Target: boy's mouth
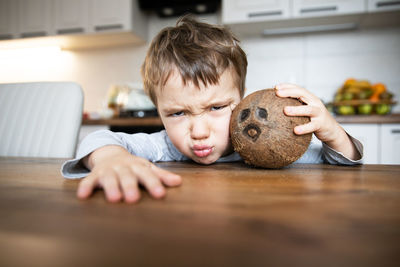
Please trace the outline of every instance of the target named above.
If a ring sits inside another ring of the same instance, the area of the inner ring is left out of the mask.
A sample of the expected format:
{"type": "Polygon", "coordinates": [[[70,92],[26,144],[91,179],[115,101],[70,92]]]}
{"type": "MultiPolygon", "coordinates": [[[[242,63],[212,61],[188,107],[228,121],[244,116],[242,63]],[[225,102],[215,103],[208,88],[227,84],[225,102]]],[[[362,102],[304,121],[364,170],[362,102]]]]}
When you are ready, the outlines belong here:
{"type": "Polygon", "coordinates": [[[194,145],[192,149],[193,149],[193,153],[198,157],[203,158],[201,157],[206,157],[212,153],[212,148],[211,146],[201,145],[194,145]]]}

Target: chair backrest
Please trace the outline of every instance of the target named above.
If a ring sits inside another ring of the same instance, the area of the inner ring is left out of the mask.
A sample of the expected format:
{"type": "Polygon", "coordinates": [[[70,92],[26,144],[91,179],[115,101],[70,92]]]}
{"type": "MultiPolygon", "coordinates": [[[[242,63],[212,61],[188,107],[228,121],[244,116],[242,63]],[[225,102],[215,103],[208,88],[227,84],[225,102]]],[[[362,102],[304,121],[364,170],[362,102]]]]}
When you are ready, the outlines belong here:
{"type": "Polygon", "coordinates": [[[83,93],[81,88],[78,84],[70,82],[33,82],[26,83],[0,84],[0,156],[25,157],[68,158],[74,157],[82,118],[83,104],[83,93]]]}

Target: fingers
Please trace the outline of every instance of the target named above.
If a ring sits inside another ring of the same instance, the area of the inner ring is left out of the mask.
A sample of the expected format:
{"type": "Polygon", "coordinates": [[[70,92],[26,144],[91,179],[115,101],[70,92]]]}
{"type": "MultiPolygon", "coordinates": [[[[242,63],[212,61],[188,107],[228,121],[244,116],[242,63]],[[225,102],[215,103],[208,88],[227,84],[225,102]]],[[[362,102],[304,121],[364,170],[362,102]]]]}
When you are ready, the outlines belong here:
{"type": "Polygon", "coordinates": [[[122,199],[122,194],[120,190],[119,182],[116,175],[115,174],[110,172],[107,176],[103,177],[100,179],[100,183],[102,186],[105,192],[106,197],[109,202],[118,202],[122,199]]]}
{"type": "Polygon", "coordinates": [[[182,181],[182,180],[181,176],[178,175],[163,169],[156,166],[152,164],[152,169],[165,185],[172,187],[181,185],[182,181]]]}
{"type": "Polygon", "coordinates": [[[284,107],[284,113],[288,116],[300,116],[315,117],[319,116],[321,112],[319,108],[313,106],[307,105],[303,105],[299,106],[288,106],[284,107]]]}
{"type": "Polygon", "coordinates": [[[93,189],[98,185],[102,187],[109,202],[117,202],[123,199],[130,204],[139,201],[140,195],[139,184],[143,185],[152,197],[157,199],[162,198],[166,195],[166,190],[163,185],[168,186],[179,186],[182,182],[182,178],[178,175],[158,167],[144,159],[135,157],[134,161],[122,161],[112,162],[108,165],[96,167],[92,170],[91,174],[85,178],[81,180],[77,192],[78,199],[86,199],[93,193],[93,189]]]}
{"type": "Polygon", "coordinates": [[[81,199],[85,199],[89,197],[92,194],[93,190],[97,184],[97,180],[96,176],[92,175],[90,175],[80,181],[77,192],[77,197],[81,199]]]}
{"type": "Polygon", "coordinates": [[[146,168],[141,170],[140,174],[138,174],[138,179],[141,184],[147,189],[151,196],[157,199],[164,197],[166,193],[165,189],[162,184],[160,180],[154,172],[152,172],[150,168],[146,168]]]}
{"type": "Polygon", "coordinates": [[[139,201],[140,197],[140,192],[138,186],[138,180],[130,170],[129,168],[125,168],[120,171],[119,177],[120,175],[120,184],[123,192],[124,198],[125,201],[129,203],[134,203],[139,201]]]}
{"type": "Polygon", "coordinates": [[[296,98],[307,104],[315,104],[313,105],[319,104],[320,100],[315,96],[312,94],[307,90],[296,85],[283,83],[284,84],[279,84],[275,86],[277,96],[282,97],[287,97],[296,98]]]}
{"type": "Polygon", "coordinates": [[[317,124],[315,122],[311,121],[309,123],[297,126],[294,129],[294,133],[298,135],[301,135],[315,132],[318,128],[317,124]]]}
{"type": "Polygon", "coordinates": [[[309,105],[302,105],[300,106],[286,106],[284,109],[284,113],[288,116],[305,116],[310,117],[311,121],[309,123],[301,125],[294,127],[294,133],[298,135],[301,135],[316,132],[319,128],[318,123],[319,119],[316,119],[321,116],[321,109],[317,107],[309,105]]]}

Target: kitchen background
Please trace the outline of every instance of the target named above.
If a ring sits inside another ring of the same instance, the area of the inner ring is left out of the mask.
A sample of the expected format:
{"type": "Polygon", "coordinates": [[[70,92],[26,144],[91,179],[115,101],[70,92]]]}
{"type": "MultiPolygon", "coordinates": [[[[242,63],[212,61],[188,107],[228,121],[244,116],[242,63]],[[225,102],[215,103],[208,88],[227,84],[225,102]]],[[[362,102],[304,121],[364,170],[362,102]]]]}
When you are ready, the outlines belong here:
{"type": "MultiPolygon", "coordinates": [[[[331,102],[337,89],[349,78],[364,79],[374,83],[383,82],[394,95],[394,100],[399,102],[400,92],[400,26],[396,22],[350,30],[265,36],[239,34],[242,45],[248,56],[247,94],[259,89],[271,87],[280,82],[292,82],[305,87],[326,102],[331,102]]],[[[99,112],[106,106],[107,92],[112,84],[141,83],[140,70],[150,40],[164,27],[175,24],[177,17],[162,18],[151,12],[143,15],[146,22],[147,41],[142,41],[135,44],[98,48],[52,50],[48,49],[0,50],[0,83],[39,81],[75,81],[81,85],[85,94],[84,110],[88,112],[99,112]]],[[[223,23],[225,14],[220,9],[215,13],[197,16],[201,19],[211,23],[223,23]]],[[[304,0],[297,2],[324,3],[362,2],[365,7],[373,0],[308,1],[304,0]]],[[[0,0],[0,14],[5,14],[4,7],[7,7],[7,0],[0,0]]],[[[259,0],[235,1],[254,5],[264,2],[259,0]]],[[[252,23],[232,23],[232,28],[235,32],[235,25],[252,27],[252,23]]],[[[392,113],[400,113],[400,105],[394,105],[392,113]]],[[[288,1],[264,1],[265,2],[278,2],[280,6],[288,1]]],[[[9,41],[0,41],[0,49],[4,43],[8,44],[9,41]]],[[[4,15],[2,22],[0,17],[0,24],[4,24],[4,15]]],[[[378,20],[386,20],[385,15],[378,20]]],[[[398,9],[398,5],[390,8],[398,9]]],[[[400,143],[396,136],[395,142],[400,143]]],[[[399,13],[394,13],[400,18],[399,13]]],[[[394,157],[400,157],[397,153],[394,157]]],[[[380,159],[374,159],[377,163],[380,159]]]]}

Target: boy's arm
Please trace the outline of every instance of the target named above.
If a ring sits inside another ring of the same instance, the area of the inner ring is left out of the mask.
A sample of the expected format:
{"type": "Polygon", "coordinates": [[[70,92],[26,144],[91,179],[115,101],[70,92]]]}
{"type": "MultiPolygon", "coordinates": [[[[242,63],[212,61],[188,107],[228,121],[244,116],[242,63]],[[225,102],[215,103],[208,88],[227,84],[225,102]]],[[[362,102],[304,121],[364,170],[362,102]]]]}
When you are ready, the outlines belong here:
{"type": "Polygon", "coordinates": [[[281,97],[288,97],[297,98],[307,105],[299,106],[289,106],[284,109],[285,114],[289,116],[306,116],[310,117],[310,122],[306,124],[297,126],[294,129],[294,133],[299,134],[314,133],[318,139],[319,139],[332,149],[342,154],[346,157],[352,160],[359,160],[362,156],[351,139],[341,126],[332,116],[325,107],[321,100],[303,88],[292,84],[280,84],[276,86],[276,94],[281,97]]]}

